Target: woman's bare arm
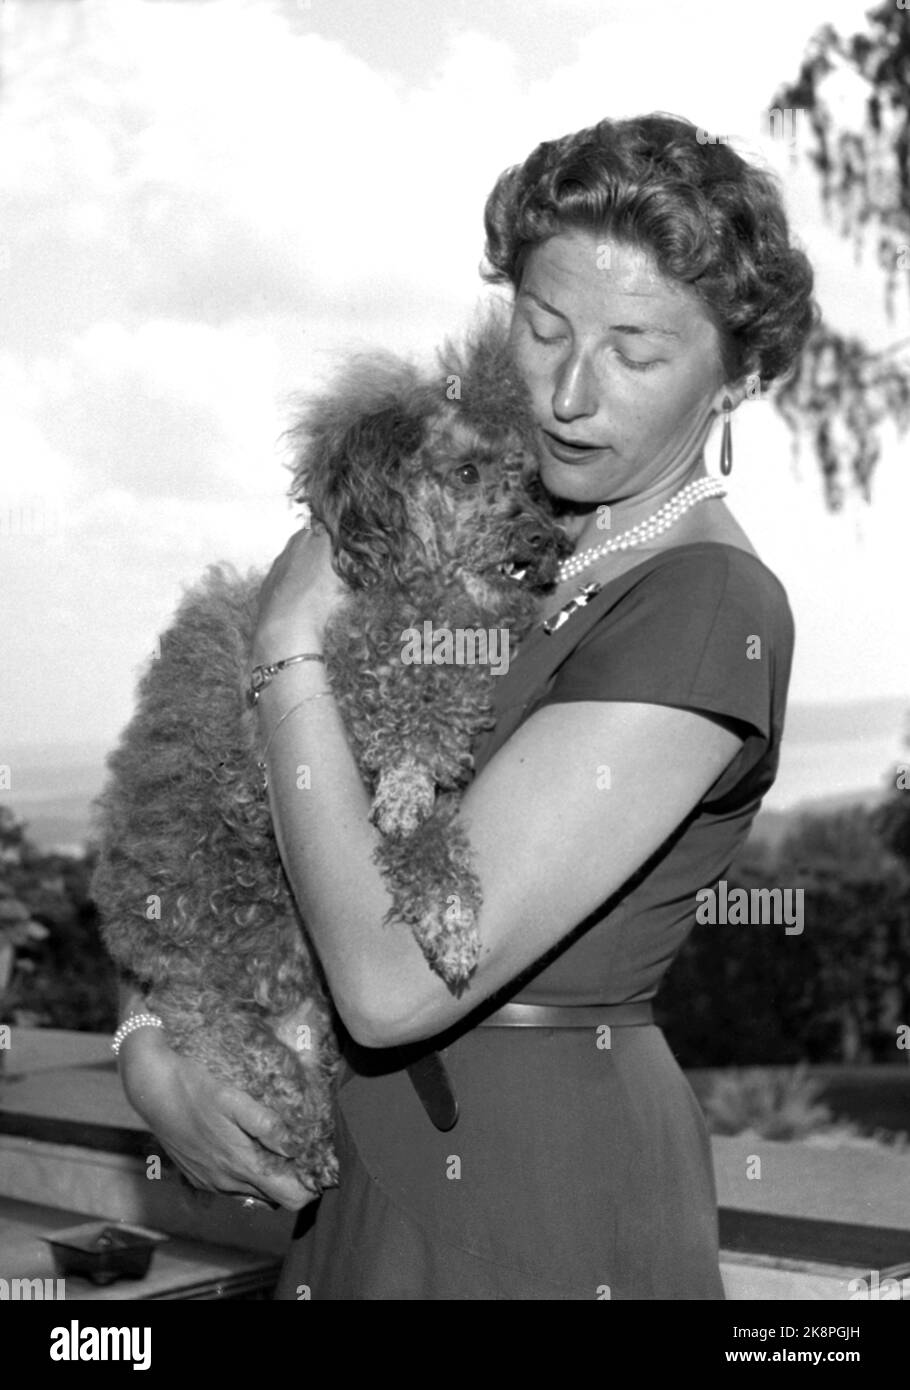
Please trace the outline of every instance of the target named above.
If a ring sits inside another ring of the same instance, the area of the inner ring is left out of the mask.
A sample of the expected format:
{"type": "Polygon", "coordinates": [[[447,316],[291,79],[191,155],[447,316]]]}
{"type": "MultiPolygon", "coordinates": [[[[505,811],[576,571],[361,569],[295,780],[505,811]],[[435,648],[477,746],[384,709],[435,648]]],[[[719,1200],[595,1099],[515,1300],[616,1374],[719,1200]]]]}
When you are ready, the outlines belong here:
{"type": "MultiPolygon", "coordinates": [[[[337,1008],[354,1038],[369,1046],[389,1046],[431,1036],[456,1022],[542,956],[629,878],[678,826],[737,753],[742,739],[710,718],[691,711],[645,704],[583,702],[545,707],[520,727],[468,788],[460,812],[474,850],[484,898],[478,922],[484,951],[470,986],[458,1000],[430,970],[407,928],[382,926],[391,899],[372,857],[379,836],[368,820],[369,801],[333,700],[305,698],[325,686],[324,669],[311,662],[285,669],[263,695],[263,736],[274,730],[269,763],[272,814],[283,862],[324,964],[337,1008]],[[278,719],[302,700],[301,706],[276,729],[278,719]]],[[[314,633],[297,652],[319,643],[314,633]]]]}
{"type": "MultiPolygon", "coordinates": [[[[302,1186],[289,1161],[281,1168],[263,1164],[260,1144],[279,1157],[291,1152],[290,1137],[285,1135],[279,1118],[253,1098],[217,1079],[199,1062],[173,1052],[163,1029],[143,1026],[124,1038],[118,1057],[121,1080],[127,1098],[183,1173],[198,1187],[237,1196],[248,1196],[295,1211],[314,1199],[314,1194],[302,1186]]],[[[120,1017],[148,1011],[146,1000],[139,988],[120,980],[120,1017]]]]}

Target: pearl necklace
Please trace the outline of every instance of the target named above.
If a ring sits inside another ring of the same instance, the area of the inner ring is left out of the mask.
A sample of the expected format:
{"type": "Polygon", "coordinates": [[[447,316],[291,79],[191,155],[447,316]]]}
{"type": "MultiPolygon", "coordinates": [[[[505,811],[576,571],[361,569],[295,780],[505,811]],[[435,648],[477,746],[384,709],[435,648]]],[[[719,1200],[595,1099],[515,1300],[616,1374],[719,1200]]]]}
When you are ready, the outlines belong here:
{"type": "Polygon", "coordinates": [[[587,548],[561,562],[556,573],[560,582],[575,577],[603,556],[619,550],[624,550],[654,538],[669,528],[688,510],[698,502],[713,497],[722,497],[726,495],[726,490],[720,480],[713,478],[699,478],[691,481],[650,517],[600,546],[587,548]]]}

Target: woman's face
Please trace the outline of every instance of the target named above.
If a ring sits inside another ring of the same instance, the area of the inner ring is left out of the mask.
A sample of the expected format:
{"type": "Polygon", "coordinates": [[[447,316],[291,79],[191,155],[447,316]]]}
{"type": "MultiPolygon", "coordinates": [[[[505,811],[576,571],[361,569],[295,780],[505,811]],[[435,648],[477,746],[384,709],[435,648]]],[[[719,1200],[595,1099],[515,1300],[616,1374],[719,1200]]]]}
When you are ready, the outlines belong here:
{"type": "Polygon", "coordinates": [[[541,431],[541,479],[552,494],[580,504],[656,498],[682,484],[691,473],[724,394],[719,336],[691,287],[663,277],[648,252],[579,229],[557,234],[530,250],[515,301],[510,336],[518,363],[531,392],[535,417],[541,431]]]}

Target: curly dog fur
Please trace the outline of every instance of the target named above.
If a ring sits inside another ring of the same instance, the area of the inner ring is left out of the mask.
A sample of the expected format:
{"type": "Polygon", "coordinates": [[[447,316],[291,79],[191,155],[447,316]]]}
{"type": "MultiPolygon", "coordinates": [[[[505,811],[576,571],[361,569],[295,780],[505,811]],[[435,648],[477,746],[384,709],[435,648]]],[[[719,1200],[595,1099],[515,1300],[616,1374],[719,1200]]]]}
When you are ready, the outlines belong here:
{"type": "MultiPolygon", "coordinates": [[[[331,538],[334,566],[349,590],[325,629],[326,671],[363,778],[372,792],[371,818],[381,833],[376,855],[392,900],[386,922],[409,926],[430,965],[456,994],[465,988],[480,956],[477,919],[482,897],[457,805],[473,769],[472,749],[480,732],[492,726],[493,674],[488,660],[405,659],[407,633],[466,633],[467,638],[499,631],[511,655],[555,580],[557,561],[571,548],[538,482],[529,400],[511,358],[503,320],[492,315],[459,351],[447,342],[435,371],[424,374],[389,354],[354,360],[290,431],[295,450],[290,496],[306,503],[331,538]]],[[[301,1180],[317,1191],[336,1182],[329,1089],[339,1053],[330,998],[283,869],[258,768],[257,720],[245,697],[263,572],[213,565],[183,600],[138,688],[137,710],[108,759],[109,779],[97,802],[99,859],[92,884],[107,947],[125,974],[145,987],[149,1008],[162,1016],[170,1045],[277,1111],[295,1138],[294,1163],[301,1180]]]]}

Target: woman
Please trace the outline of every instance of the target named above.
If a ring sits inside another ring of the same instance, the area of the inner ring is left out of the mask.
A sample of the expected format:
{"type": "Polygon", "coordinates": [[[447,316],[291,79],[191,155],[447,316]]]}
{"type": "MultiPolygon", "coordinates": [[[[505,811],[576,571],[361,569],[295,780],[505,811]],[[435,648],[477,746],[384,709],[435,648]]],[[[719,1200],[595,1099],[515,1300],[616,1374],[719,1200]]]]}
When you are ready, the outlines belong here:
{"type": "MultiPolygon", "coordinates": [[[[523,165],[504,172],[486,203],[488,279],[513,286],[512,344],[534,401],[543,483],[562,502],[576,547],[537,628],[498,687],[498,724],[483,745],[462,809],[485,895],[479,924],[485,951],[470,988],[456,1000],[430,971],[409,934],[381,928],[389,899],[373,860],[367,800],[318,660],[287,666],[260,699],[262,741],[269,739],[270,796],[282,856],[352,1040],[337,1091],[341,1184],[302,1216],[278,1297],[328,1299],[721,1299],[714,1184],[707,1133],[697,1104],[649,1010],[661,978],[695,922],[696,894],[725,875],[776,772],[794,635],[786,596],[718,495],[702,452],[716,415],[724,413],[724,455],[729,456],[729,416],[756,381],[765,387],[793,365],[813,323],[811,268],[790,242],[776,187],[723,144],[702,144],[688,121],[657,115],[600,125],[539,146],[523,165]],[[425,1063],[420,1089],[405,1065],[427,1054],[429,1038],[445,1069],[425,1063]],[[298,763],[311,767],[311,790],[296,792],[298,763]],[[454,1092],[460,1111],[454,1129],[443,1113],[454,1092]]],[[[131,1033],[122,1052],[127,1090],[182,1167],[200,1184],[301,1207],[307,1198],[290,1177],[260,1175],[248,1134],[282,1151],[269,1114],[174,1055],[154,1028],[131,1033]]],[[[262,606],[254,662],[319,650],[324,622],[341,595],[324,535],[296,536],[273,567],[262,606]]]]}

